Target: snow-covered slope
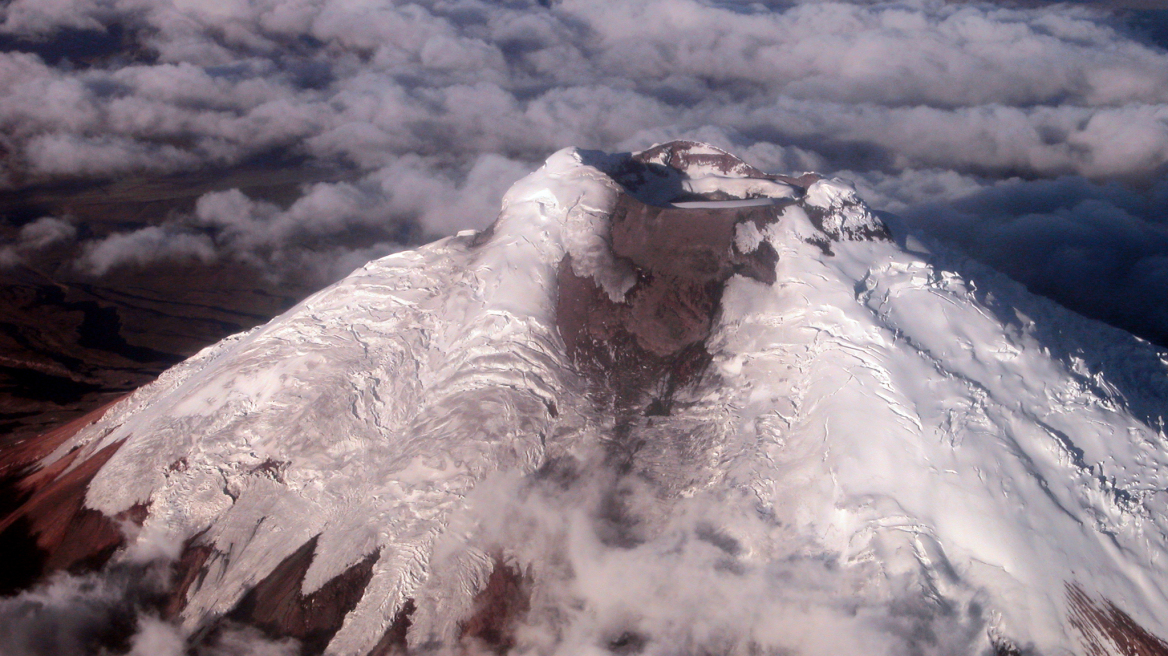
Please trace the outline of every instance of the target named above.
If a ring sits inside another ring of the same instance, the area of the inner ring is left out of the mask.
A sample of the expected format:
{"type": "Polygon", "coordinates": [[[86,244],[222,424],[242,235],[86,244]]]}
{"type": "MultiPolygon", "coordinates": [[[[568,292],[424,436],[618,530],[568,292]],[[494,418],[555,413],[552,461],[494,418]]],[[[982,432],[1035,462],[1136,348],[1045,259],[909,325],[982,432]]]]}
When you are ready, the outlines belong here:
{"type": "Polygon", "coordinates": [[[269,323],[208,348],[118,404],[39,461],[44,470],[63,477],[97,454],[106,459],[85,487],[84,506],[111,517],[146,508],[125,553],[182,543],[175,591],[179,621],[192,633],[226,616],[325,644],[329,653],[358,654],[430,649],[552,654],[983,654],[1168,654],[1157,636],[1168,636],[1168,464],[1168,356],[1128,335],[1080,318],[963,259],[886,228],[841,181],[768,176],[713,148],[675,142],[632,157],[566,149],[508,191],[496,225],[377,260],[269,323]],[[326,608],[337,621],[312,620],[311,608],[326,608]]]}

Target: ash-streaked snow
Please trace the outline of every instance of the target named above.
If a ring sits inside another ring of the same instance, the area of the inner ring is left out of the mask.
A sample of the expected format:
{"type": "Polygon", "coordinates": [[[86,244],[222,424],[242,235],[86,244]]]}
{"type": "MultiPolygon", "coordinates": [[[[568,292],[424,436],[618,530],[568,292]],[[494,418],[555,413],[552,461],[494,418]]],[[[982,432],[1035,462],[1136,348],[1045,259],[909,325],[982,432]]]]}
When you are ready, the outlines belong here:
{"type": "MultiPolygon", "coordinates": [[[[815,181],[804,194],[780,182],[768,193],[744,192],[743,173],[716,172],[732,182],[701,191],[792,200],[772,225],[741,224],[734,243],[745,253],[767,243],[779,254],[774,285],[737,275],[727,283],[709,340],[710,368],[698,382],[680,391],[670,414],[639,419],[631,473],[614,471],[604,460],[615,420],[594,403],[555,326],[557,266],[569,254],[576,275],[594,279],[616,303],[636,282],[608,247],[608,215],[623,189],[602,169],[612,156],[566,148],[512,187],[490,233],[465,233],[374,261],[262,327],[210,346],[127,399],[44,461],[125,441],[90,485],[85,504],[110,516],[147,501],[150,512],[138,540],[184,540],[197,535],[216,552],[180,616],[187,632],[230,611],[248,589],[314,536],[320,536],[302,590],[309,594],[368,555],[380,552],[365,592],[327,648],[331,654],[367,654],[410,599],[417,605],[406,639],[412,648],[455,649],[460,627],[498,558],[531,577],[530,609],[516,631],[514,653],[602,654],[632,645],[642,653],[974,654],[1008,645],[1042,654],[1082,653],[1080,630],[1071,625],[1068,585],[1115,604],[1153,635],[1168,636],[1168,443],[1162,416],[1168,405],[1168,354],[1128,335],[1070,313],[968,260],[894,229],[894,240],[848,239],[879,223],[842,181],[815,181]]],[[[711,186],[713,171],[693,174],[711,186]]]]}

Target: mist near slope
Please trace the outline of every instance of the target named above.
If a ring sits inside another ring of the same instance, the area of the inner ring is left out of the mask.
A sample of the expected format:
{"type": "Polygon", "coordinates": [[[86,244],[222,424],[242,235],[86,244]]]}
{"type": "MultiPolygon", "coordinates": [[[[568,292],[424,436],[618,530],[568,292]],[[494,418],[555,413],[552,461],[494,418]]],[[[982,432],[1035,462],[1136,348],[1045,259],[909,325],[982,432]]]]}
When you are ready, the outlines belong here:
{"type": "MultiPolygon", "coordinates": [[[[226,623],[215,636],[197,643],[175,623],[163,618],[166,596],[173,583],[172,566],[182,546],[169,536],[158,536],[137,544],[114,563],[97,572],[81,574],[59,572],[29,589],[11,597],[0,597],[0,653],[4,656],[89,656],[95,654],[124,654],[131,656],[291,656],[300,653],[299,643],[291,639],[270,639],[253,627],[226,623]]],[[[139,532],[126,525],[128,537],[138,537],[139,532]]]]}
{"type": "MultiPolygon", "coordinates": [[[[566,481],[560,471],[545,481],[508,472],[485,481],[467,498],[467,506],[452,520],[466,532],[447,536],[436,546],[431,578],[411,624],[447,640],[407,652],[452,656],[487,656],[501,654],[642,654],[649,656],[677,654],[778,655],[796,653],[860,653],[888,655],[952,656],[991,653],[996,646],[985,595],[958,580],[934,580],[902,558],[888,570],[844,556],[804,538],[792,537],[764,561],[751,557],[750,549],[724,529],[727,499],[711,493],[677,501],[667,518],[661,517],[659,490],[635,480],[614,481],[610,469],[593,463],[566,481]],[[449,635],[460,628],[452,623],[467,612],[465,595],[443,598],[466,583],[467,572],[478,572],[481,586],[496,566],[516,575],[529,600],[522,616],[501,627],[510,634],[504,647],[449,635]],[[598,521],[612,504],[615,488],[623,521],[631,521],[636,545],[615,546],[598,521]],[[541,563],[539,585],[534,591],[521,563],[541,563]],[[945,596],[941,603],[920,593],[923,587],[945,596]],[[509,554],[508,561],[497,561],[487,546],[509,554]]],[[[0,601],[0,654],[7,656],[87,656],[95,653],[134,656],[292,656],[313,652],[293,638],[280,638],[232,621],[212,622],[213,631],[192,631],[162,617],[160,606],[171,583],[173,552],[144,561],[133,556],[92,574],[58,574],[32,589],[0,601]]],[[[884,547],[912,554],[931,545],[908,533],[884,547]]],[[[737,526],[749,532],[775,520],[763,514],[736,518],[759,525],[737,526]]]]}
{"type": "Polygon", "coordinates": [[[761,3],[668,0],[628,3],[452,0],[415,2],[328,0],[198,3],[179,0],[15,0],[0,9],[0,184],[11,192],[56,182],[212,171],[274,160],[333,172],[329,181],[302,183],[295,197],[279,203],[231,189],[206,193],[188,210],[173,212],[153,224],[88,238],[44,222],[30,235],[20,232],[0,253],[0,264],[16,264],[50,239],[80,239],[74,268],[92,275],[165,261],[233,259],[279,274],[307,269],[325,283],[368,259],[427,239],[491,223],[504,189],[555,150],[568,145],[626,151],[674,138],[695,138],[728,149],[767,171],[847,172],[878,207],[903,214],[917,227],[958,245],[1067,306],[1168,345],[1168,320],[1158,300],[1168,297],[1168,176],[1168,54],[1163,47],[1165,12],[1119,9],[1131,3],[1035,6],[930,1],[761,3]]]}

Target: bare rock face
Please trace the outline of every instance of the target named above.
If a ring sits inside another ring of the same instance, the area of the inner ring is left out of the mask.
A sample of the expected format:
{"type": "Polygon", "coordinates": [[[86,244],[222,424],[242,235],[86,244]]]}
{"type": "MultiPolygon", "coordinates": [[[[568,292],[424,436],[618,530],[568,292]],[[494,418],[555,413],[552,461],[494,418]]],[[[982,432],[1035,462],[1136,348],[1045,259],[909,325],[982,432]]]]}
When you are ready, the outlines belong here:
{"type": "MultiPolygon", "coordinates": [[[[611,218],[613,254],[636,272],[637,281],[622,302],[615,302],[591,279],[575,275],[569,257],[560,265],[557,320],[561,335],[578,365],[593,378],[610,386],[616,406],[626,411],[645,400],[641,398],[659,379],[670,389],[691,379],[700,372],[708,355],[703,346],[717,311],[725,282],[733,275],[743,275],[767,283],[773,282],[777,253],[765,242],[750,253],[740,253],[733,241],[739,225],[765,226],[778,220],[776,206],[717,209],[688,209],[647,205],[630,195],[621,195],[611,218]]],[[[667,397],[654,399],[662,412],[670,403],[667,397]]]]}
{"type": "Polygon", "coordinates": [[[302,583],[314,556],[318,538],[313,538],[284,560],[266,577],[252,588],[226,617],[227,620],[257,627],[273,638],[293,637],[300,641],[303,653],[321,653],[341,625],[345,616],[360,599],[371,576],[378,554],[371,554],[352,566],[317,590],[307,595],[302,593],[302,583]]]}
{"type": "MultiPolygon", "coordinates": [[[[637,417],[669,415],[676,390],[700,378],[711,358],[705,344],[719,308],[725,283],[735,274],[772,285],[779,254],[764,240],[739,239],[742,232],[758,235],[777,222],[786,208],[799,205],[819,176],[811,174],[796,178],[766,174],[731,155],[705,145],[682,141],[668,143],[600,166],[623,188],[609,217],[609,244],[613,261],[635,272],[636,282],[618,302],[591,277],[576,275],[570,255],[561,264],[558,277],[557,325],[576,366],[589,377],[596,402],[612,409],[616,423],[615,445],[633,441],[621,449],[626,455],[637,449],[632,432],[637,417]]],[[[822,219],[815,239],[846,238],[855,236],[822,232],[822,219]]],[[[868,238],[887,238],[882,224],[868,238]]],[[[822,209],[811,207],[807,214],[824,215],[822,209]]]]}

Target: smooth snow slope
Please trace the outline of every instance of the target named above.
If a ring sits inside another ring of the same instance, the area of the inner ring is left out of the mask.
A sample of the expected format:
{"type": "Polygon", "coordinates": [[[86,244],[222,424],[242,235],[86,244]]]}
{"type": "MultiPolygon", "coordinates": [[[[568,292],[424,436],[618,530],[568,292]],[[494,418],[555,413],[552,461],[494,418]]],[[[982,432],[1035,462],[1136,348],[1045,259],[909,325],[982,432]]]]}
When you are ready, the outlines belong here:
{"type": "MultiPolygon", "coordinates": [[[[371,582],[328,648],[332,654],[364,654],[374,646],[409,598],[417,604],[407,639],[411,647],[454,648],[463,619],[498,558],[514,564],[531,582],[530,608],[514,634],[515,653],[640,653],[958,654],[1032,648],[1038,653],[1127,653],[1077,618],[1067,590],[1109,600],[1150,633],[1168,637],[1168,441],[1160,417],[1168,406],[1168,357],[1130,336],[1075,316],[952,254],[898,241],[833,239],[875,220],[842,183],[818,181],[771,226],[740,225],[737,244],[744,253],[767,241],[779,254],[774,285],[738,276],[728,282],[707,348],[714,358],[705,377],[680,393],[672,414],[638,422],[634,475],[606,468],[604,450],[614,426],[567,355],[555,321],[557,266],[570,253],[576,275],[593,277],[616,302],[634,283],[607,247],[607,218],[621,187],[602,171],[605,157],[568,148],[510,189],[490,239],[464,234],[375,261],[262,327],[211,346],[136,393],[45,460],[125,441],[89,486],[86,504],[109,515],[150,502],[138,546],[197,535],[218,552],[181,614],[188,629],[228,612],[249,588],[312,537],[320,536],[302,591],[309,593],[378,549],[371,582]],[[826,208],[821,230],[804,210],[826,208]],[[605,523],[623,525],[627,539],[613,538],[605,523]],[[571,476],[546,474],[570,460],[571,476]]],[[[742,175],[690,170],[688,189],[738,189],[742,175]]]]}

